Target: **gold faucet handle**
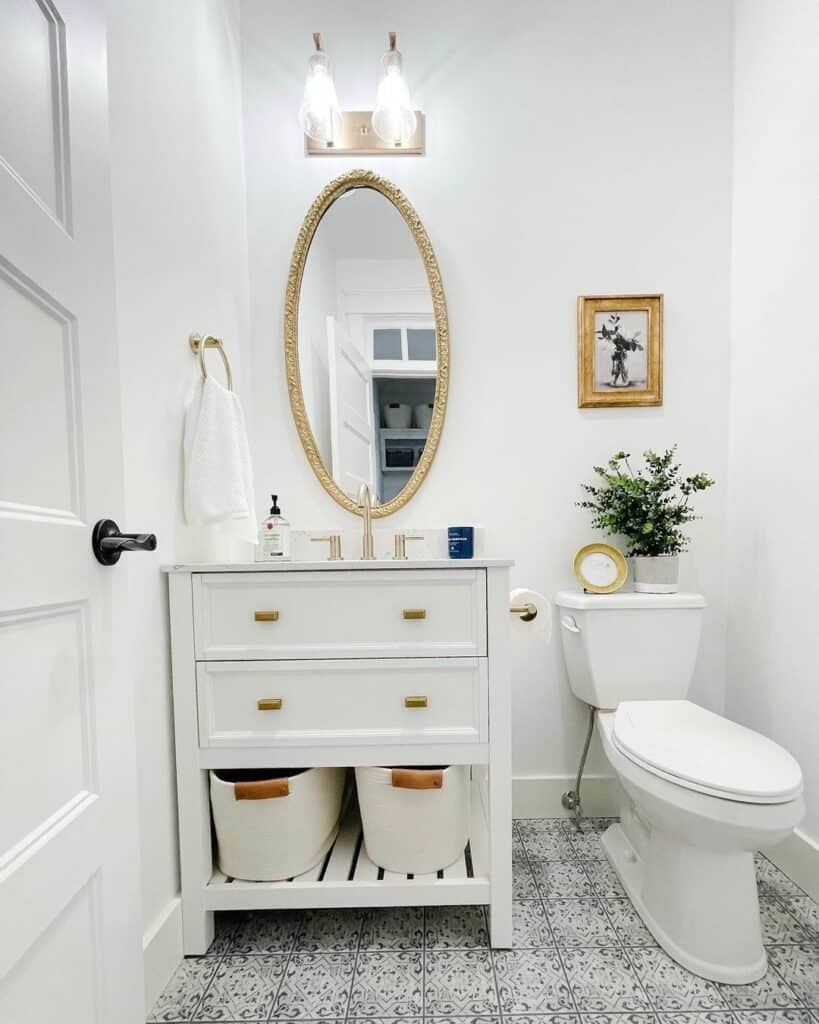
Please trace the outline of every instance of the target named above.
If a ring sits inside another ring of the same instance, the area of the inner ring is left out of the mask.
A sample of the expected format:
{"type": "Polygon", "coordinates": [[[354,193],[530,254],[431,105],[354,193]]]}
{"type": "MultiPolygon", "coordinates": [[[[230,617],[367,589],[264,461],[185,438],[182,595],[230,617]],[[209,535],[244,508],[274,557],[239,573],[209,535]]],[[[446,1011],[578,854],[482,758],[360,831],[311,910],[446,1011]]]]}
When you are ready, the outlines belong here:
{"type": "Polygon", "coordinates": [[[412,540],[425,540],[424,536],[420,535],[409,535],[401,533],[396,533],[394,537],[394,560],[407,560],[406,542],[412,540]]]}
{"type": "Polygon", "coordinates": [[[332,534],[328,536],[310,538],[312,542],[329,542],[329,551],[328,560],[333,561],[343,560],[341,543],[342,539],[340,534],[332,534]]]}

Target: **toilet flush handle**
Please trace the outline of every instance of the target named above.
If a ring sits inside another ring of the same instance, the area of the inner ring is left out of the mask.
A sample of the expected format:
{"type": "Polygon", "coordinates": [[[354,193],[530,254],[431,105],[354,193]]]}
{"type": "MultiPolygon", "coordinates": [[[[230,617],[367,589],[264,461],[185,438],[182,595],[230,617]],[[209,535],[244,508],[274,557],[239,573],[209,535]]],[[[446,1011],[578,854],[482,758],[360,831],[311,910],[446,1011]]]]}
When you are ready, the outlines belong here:
{"type": "Polygon", "coordinates": [[[561,626],[568,631],[576,634],[581,632],[581,628],[577,624],[573,616],[567,615],[560,618],[561,626]]]}

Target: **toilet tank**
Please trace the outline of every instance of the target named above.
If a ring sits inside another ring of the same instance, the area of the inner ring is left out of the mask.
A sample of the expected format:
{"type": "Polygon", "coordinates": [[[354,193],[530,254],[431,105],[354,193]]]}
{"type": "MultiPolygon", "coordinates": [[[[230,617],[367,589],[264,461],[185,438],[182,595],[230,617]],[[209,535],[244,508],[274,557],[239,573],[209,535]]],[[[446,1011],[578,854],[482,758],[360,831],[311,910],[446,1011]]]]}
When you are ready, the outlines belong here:
{"type": "Polygon", "coordinates": [[[656,700],[685,698],[689,688],[698,650],[705,597],[692,593],[658,594],[617,593],[608,595],[590,594],[579,591],[561,591],[556,596],[559,629],[571,688],[578,698],[598,708],[613,709],[624,700],[656,700]]]}

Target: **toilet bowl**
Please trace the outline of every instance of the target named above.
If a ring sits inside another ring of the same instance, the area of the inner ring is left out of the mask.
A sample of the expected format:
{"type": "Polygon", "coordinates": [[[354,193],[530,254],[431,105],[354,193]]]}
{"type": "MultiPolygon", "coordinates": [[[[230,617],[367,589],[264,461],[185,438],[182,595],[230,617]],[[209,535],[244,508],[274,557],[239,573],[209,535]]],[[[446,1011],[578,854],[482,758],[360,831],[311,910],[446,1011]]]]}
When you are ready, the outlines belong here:
{"type": "Polygon", "coordinates": [[[801,769],[793,757],[770,739],[686,700],[698,646],[704,598],[695,594],[655,595],[628,594],[592,595],[570,591],[557,594],[564,653],[571,687],[578,697],[597,709],[598,732],[606,756],[622,786],[620,820],[604,833],[603,847],[633,904],[658,943],[682,966],[710,980],[736,984],[751,983],[765,975],[767,964],[762,938],[753,854],[784,839],[804,816],[801,769]]]}
{"type": "Polygon", "coordinates": [[[765,975],[767,964],[762,942],[753,853],[784,839],[804,815],[800,771],[793,757],[767,739],[686,701],[625,702],[614,712],[598,712],[598,730],[606,756],[619,778],[624,794],[619,823],[610,827],[603,838],[604,849],[636,908],[659,944],[682,966],[710,980],[739,984],[752,982],[765,975]],[[654,705],[645,722],[634,723],[636,704],[654,705]],[[722,733],[723,743],[714,747],[702,741],[710,728],[709,740],[722,733]],[[692,734],[696,725],[705,726],[699,742],[692,734]],[[641,740],[653,759],[640,758],[641,740]],[[751,763],[755,767],[749,779],[741,770],[751,763]],[[664,716],[664,728],[658,728],[655,718],[664,716]],[[664,740],[668,757],[662,757],[664,740]],[[633,719],[626,728],[623,719],[633,719]]]}

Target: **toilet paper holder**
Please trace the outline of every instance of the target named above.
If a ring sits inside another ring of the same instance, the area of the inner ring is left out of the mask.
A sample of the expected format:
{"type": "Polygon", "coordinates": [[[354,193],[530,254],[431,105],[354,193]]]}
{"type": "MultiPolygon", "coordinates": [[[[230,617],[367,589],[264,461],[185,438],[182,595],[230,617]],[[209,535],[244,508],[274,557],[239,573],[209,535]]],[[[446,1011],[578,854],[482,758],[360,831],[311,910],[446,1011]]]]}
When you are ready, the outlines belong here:
{"type": "Polygon", "coordinates": [[[532,602],[518,605],[512,605],[508,608],[510,613],[519,615],[522,621],[527,622],[531,622],[536,618],[538,613],[537,608],[532,602]]]}

